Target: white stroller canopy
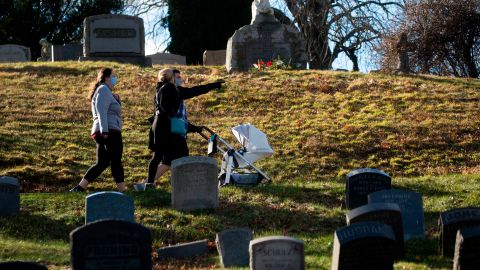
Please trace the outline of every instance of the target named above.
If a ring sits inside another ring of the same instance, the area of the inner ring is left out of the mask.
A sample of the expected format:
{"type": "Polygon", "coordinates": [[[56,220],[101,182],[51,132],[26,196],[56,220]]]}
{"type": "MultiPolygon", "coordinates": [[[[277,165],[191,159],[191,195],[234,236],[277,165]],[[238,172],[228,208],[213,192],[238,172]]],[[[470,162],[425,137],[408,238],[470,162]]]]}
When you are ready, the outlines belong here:
{"type": "Polygon", "coordinates": [[[254,126],[250,124],[244,124],[232,128],[232,132],[237,139],[247,151],[247,152],[242,155],[251,163],[266,157],[271,156],[274,152],[269,143],[266,135],[261,131],[254,126]]]}

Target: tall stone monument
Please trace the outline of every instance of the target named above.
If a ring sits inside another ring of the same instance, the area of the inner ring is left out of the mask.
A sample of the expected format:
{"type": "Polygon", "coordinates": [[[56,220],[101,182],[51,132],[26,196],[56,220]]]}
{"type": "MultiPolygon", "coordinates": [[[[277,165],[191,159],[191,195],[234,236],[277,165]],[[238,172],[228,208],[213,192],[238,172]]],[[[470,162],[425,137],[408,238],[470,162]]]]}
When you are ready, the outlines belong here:
{"type": "Polygon", "coordinates": [[[79,61],[111,61],[136,64],[144,66],[151,66],[151,59],[145,57],[145,41],[144,24],[143,19],[133,16],[114,14],[106,14],[102,15],[98,15],[85,18],[84,23],[84,34],[83,55],[79,61]]]}
{"type": "Polygon", "coordinates": [[[307,62],[307,55],[305,49],[305,42],[300,33],[293,27],[281,24],[273,15],[273,11],[268,0],[255,0],[252,4],[252,19],[251,24],[238,29],[228,41],[227,45],[226,62],[226,67],[228,72],[248,71],[256,63],[260,60],[266,61],[275,59],[279,57],[290,63],[293,68],[306,68],[307,62]]]}

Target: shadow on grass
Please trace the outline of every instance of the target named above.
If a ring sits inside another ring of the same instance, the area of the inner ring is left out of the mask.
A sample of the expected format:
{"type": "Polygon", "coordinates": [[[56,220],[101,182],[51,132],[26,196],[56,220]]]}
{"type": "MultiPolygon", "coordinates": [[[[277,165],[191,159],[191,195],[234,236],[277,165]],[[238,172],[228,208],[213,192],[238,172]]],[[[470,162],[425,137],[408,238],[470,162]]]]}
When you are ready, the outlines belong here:
{"type": "Polygon", "coordinates": [[[85,69],[70,68],[57,66],[48,66],[44,65],[40,66],[33,66],[27,65],[20,67],[0,67],[0,72],[15,73],[19,73],[34,74],[40,77],[53,76],[61,76],[72,75],[76,76],[89,74],[91,72],[98,69],[96,67],[92,67],[85,69]]]}
{"type": "Polygon", "coordinates": [[[134,191],[130,191],[125,193],[133,197],[134,197],[135,201],[136,207],[141,207],[147,209],[162,207],[169,207],[171,204],[171,194],[168,192],[160,188],[155,189],[157,190],[149,190],[141,192],[134,191]]]}
{"type": "Polygon", "coordinates": [[[275,197],[292,200],[298,203],[303,203],[310,204],[315,203],[329,207],[338,207],[343,206],[344,202],[339,194],[334,194],[326,192],[326,190],[316,189],[308,187],[304,187],[287,185],[279,185],[269,184],[271,185],[252,187],[237,187],[247,192],[258,193],[265,195],[275,196],[275,197]]]}
{"type": "Polygon", "coordinates": [[[439,256],[438,249],[438,239],[426,239],[422,240],[411,240],[407,241],[405,246],[406,250],[406,255],[403,261],[409,262],[420,263],[426,265],[431,269],[445,268],[446,269],[451,268],[453,264],[451,258],[446,258],[439,256]]]}
{"type": "Polygon", "coordinates": [[[0,232],[6,236],[27,241],[36,240],[40,241],[57,240],[69,241],[69,233],[74,229],[82,225],[84,220],[82,216],[77,216],[70,220],[60,219],[58,220],[49,218],[47,215],[30,214],[29,212],[22,211],[19,216],[9,217],[4,217],[0,218],[0,232]]]}

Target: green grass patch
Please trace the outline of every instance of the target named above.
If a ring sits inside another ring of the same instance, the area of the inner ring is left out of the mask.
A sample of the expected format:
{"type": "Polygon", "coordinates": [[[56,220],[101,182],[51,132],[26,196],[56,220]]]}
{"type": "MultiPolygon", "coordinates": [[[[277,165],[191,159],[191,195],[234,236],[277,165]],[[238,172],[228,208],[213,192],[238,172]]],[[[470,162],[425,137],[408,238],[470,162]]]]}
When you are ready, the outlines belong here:
{"type": "MultiPolygon", "coordinates": [[[[213,242],[217,232],[230,227],[247,226],[254,230],[256,237],[277,234],[298,237],[306,242],[307,269],[330,269],[333,230],[345,225],[344,192],[343,176],[351,170],[361,167],[378,168],[393,176],[394,187],[411,189],[421,193],[424,197],[427,240],[408,244],[406,259],[396,264],[396,269],[451,269],[451,261],[437,256],[438,232],[436,227],[439,213],[453,207],[479,206],[480,158],[478,103],[480,99],[480,81],[429,76],[403,76],[323,71],[273,71],[228,75],[222,67],[182,67],[187,87],[224,78],[227,82],[223,89],[187,101],[189,119],[195,124],[209,126],[229,142],[237,146],[229,128],[242,123],[252,123],[267,134],[276,154],[256,164],[273,178],[274,183],[268,187],[246,188],[222,188],[220,207],[215,210],[184,213],[170,209],[169,175],[163,176],[159,191],[140,193],[127,192],[136,199],[136,221],[151,229],[155,247],[207,238],[213,242]]],[[[0,64],[0,175],[16,176],[21,180],[22,202],[21,216],[0,219],[0,260],[26,259],[46,263],[53,269],[67,269],[69,260],[68,232],[84,223],[84,195],[62,193],[77,183],[95,160],[95,143],[89,136],[91,125],[90,103],[86,98],[89,86],[99,68],[105,66],[114,67],[119,79],[116,89],[123,101],[124,139],[123,162],[128,186],[145,179],[151,154],[147,148],[149,124],[146,120],[151,114],[157,72],[161,67],[147,68],[107,62],[66,62],[54,63],[0,64]]],[[[208,257],[184,262],[166,262],[162,269],[219,268],[218,257],[213,249],[208,257]]],[[[89,192],[113,189],[115,185],[108,170],[89,187],[89,192]]],[[[205,155],[208,143],[196,135],[188,137],[191,155],[205,155]]]]}

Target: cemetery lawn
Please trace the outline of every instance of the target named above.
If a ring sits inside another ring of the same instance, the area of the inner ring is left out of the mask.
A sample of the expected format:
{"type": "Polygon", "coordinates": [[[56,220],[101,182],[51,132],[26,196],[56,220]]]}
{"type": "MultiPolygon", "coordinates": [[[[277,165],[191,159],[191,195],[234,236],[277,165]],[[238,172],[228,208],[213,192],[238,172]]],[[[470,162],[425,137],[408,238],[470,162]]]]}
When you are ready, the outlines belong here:
{"type": "MultiPolygon", "coordinates": [[[[440,212],[456,207],[480,206],[480,107],[480,81],[430,76],[402,76],[324,71],[271,71],[229,75],[220,67],[193,67],[181,67],[188,86],[224,79],[228,82],[223,89],[188,101],[189,119],[195,124],[208,126],[231,143],[235,142],[229,128],[242,123],[251,123],[266,133],[275,152],[273,156],[257,163],[275,180],[271,185],[252,188],[226,187],[220,191],[220,207],[214,210],[185,213],[170,209],[169,175],[162,177],[158,190],[142,193],[128,192],[135,200],[137,222],[151,228],[155,249],[165,245],[204,239],[211,241],[211,251],[208,257],[187,261],[162,262],[156,269],[220,268],[214,242],[216,233],[226,228],[247,226],[255,231],[255,237],[274,235],[288,235],[304,240],[307,269],[330,269],[334,230],[345,225],[344,190],[344,176],[351,170],[362,167],[378,168],[392,176],[394,188],[411,189],[423,194],[427,239],[408,242],[406,258],[396,263],[396,269],[452,269],[452,260],[438,257],[438,234],[437,222],[440,212]]],[[[86,98],[88,87],[100,66],[113,66],[119,79],[117,89],[122,98],[124,127],[124,165],[128,186],[145,178],[147,165],[151,156],[147,146],[149,124],[146,119],[150,116],[157,72],[162,67],[144,68],[114,63],[65,62],[48,63],[0,64],[0,174],[18,177],[21,182],[21,215],[16,217],[0,218],[0,260],[30,260],[45,263],[52,269],[69,269],[69,232],[84,223],[84,194],[70,194],[65,192],[78,182],[95,158],[94,142],[90,139],[91,115],[89,102],[86,98]]],[[[89,187],[89,192],[115,189],[111,175],[108,171],[89,187]]],[[[191,155],[206,155],[207,144],[199,135],[188,137],[191,155]]]]}

